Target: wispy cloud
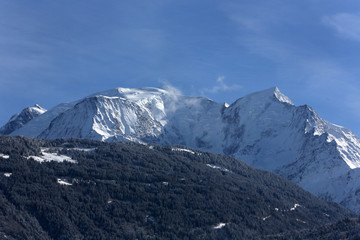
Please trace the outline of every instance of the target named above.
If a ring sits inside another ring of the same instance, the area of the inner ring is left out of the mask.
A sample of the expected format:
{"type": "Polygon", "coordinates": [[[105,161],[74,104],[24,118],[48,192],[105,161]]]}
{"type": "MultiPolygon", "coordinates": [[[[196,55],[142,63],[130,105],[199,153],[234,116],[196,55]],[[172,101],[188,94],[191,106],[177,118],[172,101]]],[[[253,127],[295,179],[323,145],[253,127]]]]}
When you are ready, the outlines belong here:
{"type": "Polygon", "coordinates": [[[168,92],[169,94],[175,98],[177,98],[179,96],[183,95],[180,89],[177,88],[170,84],[167,80],[161,80],[163,79],[159,80],[159,83],[162,84],[162,88],[168,92]]]}
{"type": "MultiPolygon", "coordinates": [[[[341,64],[335,59],[312,53],[300,46],[296,46],[292,44],[275,39],[265,38],[260,38],[257,36],[249,36],[246,38],[242,38],[239,42],[241,45],[248,49],[248,51],[256,55],[273,62],[277,69],[279,77],[276,82],[282,81],[285,85],[287,81],[291,81],[293,85],[298,85],[303,87],[303,91],[311,92],[315,92],[319,95],[326,94],[334,96],[338,96],[344,93],[346,88],[352,89],[357,88],[353,83],[356,81],[355,77],[348,71],[346,67],[341,64]]],[[[360,88],[356,90],[360,93],[360,88]]]]}
{"type": "Polygon", "coordinates": [[[222,5],[222,10],[227,14],[229,19],[238,25],[238,26],[241,31],[245,29],[249,32],[258,33],[262,33],[267,31],[271,25],[279,23],[279,12],[283,12],[282,9],[284,7],[279,7],[278,9],[274,9],[266,2],[259,4],[255,1],[251,3],[246,3],[242,1],[237,1],[231,2],[225,1],[222,5]]]}
{"type": "Polygon", "coordinates": [[[211,88],[207,88],[202,90],[202,94],[206,92],[211,93],[217,93],[221,91],[222,92],[227,91],[231,91],[238,90],[242,88],[243,87],[237,84],[229,85],[225,83],[225,77],[223,76],[219,76],[216,81],[216,85],[215,85],[211,88]]]}
{"type": "MultiPolygon", "coordinates": [[[[288,4],[283,4],[281,13],[277,10],[265,11],[261,8],[245,8],[249,11],[244,12],[243,7],[234,5],[226,9],[227,17],[239,27],[237,38],[238,44],[260,64],[271,66],[276,75],[269,75],[269,80],[280,87],[285,86],[292,86],[288,89],[297,88],[302,89],[298,98],[303,99],[312,98],[314,102],[304,102],[311,104],[317,103],[321,106],[331,106],[344,112],[346,109],[355,111],[360,115],[359,107],[360,97],[360,88],[357,82],[357,72],[347,59],[352,58],[338,58],[331,55],[333,46],[340,48],[338,41],[334,41],[333,35],[317,35],[321,38],[311,37],[314,33],[323,31],[325,26],[332,29],[343,38],[360,41],[360,13],[341,13],[324,17],[320,15],[310,15],[306,18],[296,9],[288,4]],[[327,45],[321,45],[322,38],[329,41],[327,45]]],[[[216,91],[217,88],[209,89],[216,91]]]]}
{"type": "Polygon", "coordinates": [[[359,41],[360,41],[360,13],[353,14],[349,13],[340,13],[330,16],[326,16],[322,18],[322,22],[327,25],[333,28],[343,37],[354,40],[359,41]]]}
{"type": "Polygon", "coordinates": [[[240,15],[232,14],[231,16],[230,14],[230,19],[246,29],[251,31],[258,32],[262,31],[264,29],[264,25],[260,18],[255,18],[247,17],[240,15]]]}

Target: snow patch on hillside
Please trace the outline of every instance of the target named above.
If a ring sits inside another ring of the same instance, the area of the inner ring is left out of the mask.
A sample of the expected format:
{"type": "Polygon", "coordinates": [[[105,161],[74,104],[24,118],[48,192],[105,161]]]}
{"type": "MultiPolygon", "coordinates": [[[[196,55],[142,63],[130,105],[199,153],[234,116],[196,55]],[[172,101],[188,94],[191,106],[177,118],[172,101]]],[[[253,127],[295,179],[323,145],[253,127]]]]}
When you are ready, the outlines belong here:
{"type": "Polygon", "coordinates": [[[8,158],[11,156],[7,155],[0,153],[0,158],[6,159],[10,159],[8,158]]]}
{"type": "Polygon", "coordinates": [[[42,148],[41,151],[42,156],[30,156],[26,158],[29,159],[33,159],[41,163],[46,162],[56,161],[57,162],[64,162],[64,161],[72,163],[77,163],[77,161],[68,156],[59,154],[56,152],[49,152],[50,149],[48,148],[42,148]]]}
{"type": "Polygon", "coordinates": [[[195,154],[195,152],[188,149],[180,148],[172,148],[171,150],[173,151],[186,152],[193,154],[195,154]]]}
{"type": "Polygon", "coordinates": [[[73,183],[69,183],[66,179],[57,179],[57,182],[61,185],[71,186],[72,184],[73,183]]]}
{"type": "Polygon", "coordinates": [[[207,164],[205,165],[211,168],[216,169],[217,169],[221,171],[228,172],[232,172],[226,168],[219,166],[211,164],[207,164]]]}
{"type": "Polygon", "coordinates": [[[96,148],[67,148],[67,150],[81,151],[86,152],[92,152],[96,151],[96,148]]]}
{"type": "Polygon", "coordinates": [[[300,223],[306,224],[306,222],[302,220],[298,219],[295,220],[298,222],[302,222],[300,223]]]}
{"type": "Polygon", "coordinates": [[[216,229],[220,229],[226,226],[227,224],[228,223],[223,223],[221,222],[212,228],[216,229]]]}
{"type": "Polygon", "coordinates": [[[290,211],[294,211],[296,208],[302,206],[300,205],[296,203],[295,202],[294,207],[290,208],[290,211]]]}

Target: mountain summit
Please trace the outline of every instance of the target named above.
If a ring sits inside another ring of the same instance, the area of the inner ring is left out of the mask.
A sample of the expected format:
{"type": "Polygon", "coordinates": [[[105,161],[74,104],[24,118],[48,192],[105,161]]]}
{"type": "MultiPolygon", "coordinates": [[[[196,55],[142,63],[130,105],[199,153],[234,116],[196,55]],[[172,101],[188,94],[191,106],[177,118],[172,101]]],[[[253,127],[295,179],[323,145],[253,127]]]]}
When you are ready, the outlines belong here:
{"type": "Polygon", "coordinates": [[[21,113],[13,115],[10,119],[7,124],[0,128],[0,135],[7,135],[18,129],[22,127],[31,120],[47,111],[41,107],[37,104],[32,107],[29,107],[22,110],[21,113]]]}
{"type": "Polygon", "coordinates": [[[49,139],[62,138],[83,138],[107,141],[129,141],[167,145],[184,145],[188,147],[216,153],[222,153],[236,157],[257,168],[272,171],[288,178],[307,190],[324,199],[338,202],[351,209],[360,212],[360,184],[357,180],[360,176],[360,139],[349,130],[328,122],[320,117],[310,106],[295,106],[290,99],[276,87],[250,94],[239,99],[229,106],[225,104],[216,102],[204,97],[191,97],[183,96],[176,91],[170,89],[146,88],[139,89],[119,88],[97,93],[73,102],[61,104],[38,116],[10,134],[49,139]]]}

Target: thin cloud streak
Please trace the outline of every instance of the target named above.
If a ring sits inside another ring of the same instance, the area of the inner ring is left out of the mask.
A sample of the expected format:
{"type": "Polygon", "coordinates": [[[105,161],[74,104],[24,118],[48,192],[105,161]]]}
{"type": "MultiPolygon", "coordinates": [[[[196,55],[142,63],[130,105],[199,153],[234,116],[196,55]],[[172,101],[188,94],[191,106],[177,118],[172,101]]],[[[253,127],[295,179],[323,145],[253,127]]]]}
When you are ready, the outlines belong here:
{"type": "Polygon", "coordinates": [[[206,92],[211,93],[216,93],[220,92],[231,91],[238,90],[242,88],[243,87],[237,84],[229,85],[227,85],[224,81],[225,77],[223,76],[219,76],[216,81],[217,82],[216,85],[211,88],[207,88],[202,90],[202,94],[206,92]]]}
{"type": "Polygon", "coordinates": [[[354,73],[344,60],[333,57],[329,54],[332,49],[328,45],[323,48],[318,44],[322,42],[315,38],[314,41],[308,41],[308,36],[316,30],[321,31],[329,27],[333,29],[344,38],[360,41],[360,13],[353,14],[343,13],[317,18],[307,18],[305,24],[315,27],[310,31],[306,28],[301,29],[297,28],[298,24],[304,24],[295,18],[285,19],[289,16],[285,14],[279,14],[276,16],[259,14],[263,8],[256,8],[251,12],[244,13],[240,8],[233,7],[227,10],[228,18],[239,27],[238,33],[237,42],[247,52],[258,58],[259,64],[266,64],[273,67],[278,77],[270,80],[281,86],[287,85],[291,82],[292,89],[295,86],[302,89],[303,97],[310,96],[320,102],[320,105],[334,104],[332,108],[342,109],[343,112],[355,111],[355,115],[360,115],[358,104],[360,101],[360,88],[357,83],[356,73],[354,73]],[[294,25],[290,29],[297,29],[293,33],[296,38],[293,38],[290,33],[287,37],[283,37],[281,29],[288,30],[284,28],[294,25]],[[257,16],[256,20],[250,16],[257,16]]]}
{"type": "Polygon", "coordinates": [[[353,14],[347,13],[340,13],[330,16],[325,16],[322,18],[322,22],[326,25],[336,30],[340,35],[342,37],[358,41],[360,41],[360,13],[353,14]]]}
{"type": "Polygon", "coordinates": [[[263,22],[259,19],[254,18],[246,17],[239,15],[235,15],[235,14],[230,16],[231,20],[232,20],[241,26],[247,29],[248,30],[256,32],[260,32],[264,30],[264,26],[263,22]]]}
{"type": "MultiPolygon", "coordinates": [[[[284,42],[264,38],[260,39],[256,36],[251,36],[238,42],[252,53],[269,60],[273,62],[278,66],[278,70],[277,70],[283,79],[277,79],[284,81],[292,81],[293,83],[298,85],[308,92],[315,92],[319,95],[324,94],[331,96],[338,96],[341,100],[341,95],[346,93],[346,89],[352,89],[352,91],[360,92],[360,90],[354,82],[356,82],[356,78],[341,64],[334,59],[324,57],[312,54],[301,48],[284,42]],[[284,79],[284,77],[288,77],[290,79],[284,79]]],[[[344,102],[345,105],[353,105],[349,102],[344,102]]]]}
{"type": "Polygon", "coordinates": [[[175,98],[177,98],[179,96],[183,95],[183,94],[180,89],[177,88],[170,84],[168,81],[164,80],[160,80],[158,81],[162,84],[162,88],[168,92],[169,94],[175,98]]]}

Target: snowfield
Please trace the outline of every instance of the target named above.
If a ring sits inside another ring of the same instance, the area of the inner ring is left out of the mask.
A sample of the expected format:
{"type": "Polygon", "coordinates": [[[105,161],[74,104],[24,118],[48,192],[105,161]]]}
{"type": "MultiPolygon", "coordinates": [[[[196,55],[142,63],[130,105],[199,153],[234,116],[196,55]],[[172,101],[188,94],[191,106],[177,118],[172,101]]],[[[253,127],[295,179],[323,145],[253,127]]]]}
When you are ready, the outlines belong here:
{"type": "Polygon", "coordinates": [[[28,159],[32,159],[41,163],[44,162],[56,161],[57,162],[64,162],[77,163],[77,161],[72,159],[71,157],[65,155],[61,155],[57,153],[49,152],[48,153],[49,149],[47,148],[42,148],[41,151],[42,156],[30,156],[26,158],[28,159]]]}

